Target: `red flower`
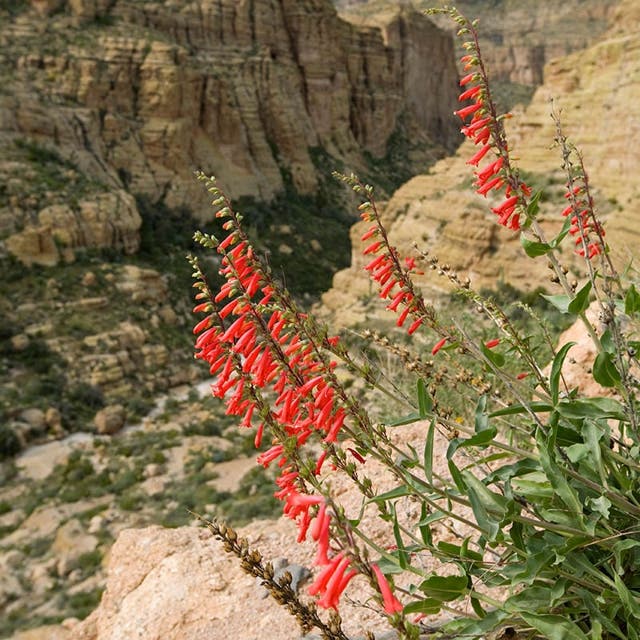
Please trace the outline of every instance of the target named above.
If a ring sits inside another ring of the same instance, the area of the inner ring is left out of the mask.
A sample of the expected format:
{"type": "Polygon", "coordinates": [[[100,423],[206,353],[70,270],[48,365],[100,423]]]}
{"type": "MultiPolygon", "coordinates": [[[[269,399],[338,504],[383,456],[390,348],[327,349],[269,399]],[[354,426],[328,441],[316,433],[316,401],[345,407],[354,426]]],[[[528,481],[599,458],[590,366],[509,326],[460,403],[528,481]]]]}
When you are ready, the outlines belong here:
{"type": "Polygon", "coordinates": [[[403,611],[403,606],[393,595],[389,584],[381,570],[376,564],[372,564],[371,568],[375,575],[378,583],[379,589],[383,599],[384,612],[390,615],[403,611]]]}
{"type": "Polygon", "coordinates": [[[314,582],[309,588],[309,594],[314,595],[323,594],[321,598],[317,601],[318,606],[325,608],[332,608],[337,609],[339,599],[349,582],[358,573],[354,570],[347,572],[350,562],[349,558],[339,553],[320,573],[314,582]]]}
{"type": "Polygon", "coordinates": [[[432,350],[432,355],[436,355],[446,343],[447,342],[447,338],[442,338],[441,340],[436,343],[432,350]]]}

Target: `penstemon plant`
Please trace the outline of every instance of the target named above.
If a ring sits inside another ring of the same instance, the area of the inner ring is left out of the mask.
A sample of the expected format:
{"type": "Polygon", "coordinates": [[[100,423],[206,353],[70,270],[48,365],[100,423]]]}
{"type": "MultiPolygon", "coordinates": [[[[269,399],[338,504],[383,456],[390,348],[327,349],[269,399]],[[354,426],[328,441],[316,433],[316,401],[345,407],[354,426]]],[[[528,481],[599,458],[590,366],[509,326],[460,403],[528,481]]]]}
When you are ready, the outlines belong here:
{"type": "Polygon", "coordinates": [[[372,188],[351,175],[337,176],[361,197],[360,214],[368,226],[362,238],[369,274],[397,325],[405,330],[415,351],[369,331],[371,341],[399,358],[414,391],[408,396],[303,309],[273,276],[266,261],[253,248],[239,215],[213,178],[199,175],[211,194],[225,234],[220,238],[198,232],[195,239],[220,255],[223,285],[213,290],[197,260],[192,257],[198,313],[205,314],[196,326],[196,357],[206,362],[213,377],[212,391],[245,428],[254,428],[259,465],[278,468],[275,496],[282,501],[284,514],[298,524],[298,541],[311,539],[316,542],[315,575],[308,589],[311,600],[299,599],[286,580],[275,581],[272,567],[227,525],[208,523],[229,551],[239,556],[244,569],[261,578],[273,596],[299,618],[305,631],[315,626],[325,638],[345,638],[337,612],[342,596],[356,575],[368,582],[381,612],[401,638],[418,638],[428,617],[449,611],[449,619],[430,631],[434,636],[480,638],[500,630],[508,637],[588,640],[640,638],[640,441],[635,324],[640,313],[640,293],[614,269],[581,154],[566,138],[558,115],[556,140],[567,182],[566,207],[557,213],[563,228],[549,240],[538,214],[539,194],[523,181],[511,156],[502,115],[493,101],[475,24],[451,7],[436,10],[450,15],[466,39],[459,111],[463,133],[478,149],[467,162],[474,170],[476,192],[495,204],[489,207],[499,224],[520,235],[523,251],[533,260],[547,260],[559,293],[544,297],[561,312],[581,320],[597,351],[591,372],[603,393],[589,396],[568,385],[563,372],[574,342],[554,350],[544,359],[498,304],[474,291],[470,283],[418,250],[413,257],[402,257],[382,224],[372,188]],[[425,262],[447,278],[464,299],[487,316],[494,337],[479,339],[455,319],[445,319],[424,297],[415,282],[425,262]],[[363,381],[370,392],[406,402],[408,414],[397,420],[378,421],[374,402],[354,392],[339,369],[363,381]],[[363,495],[360,518],[347,513],[332,489],[331,477],[342,473],[363,495]],[[362,512],[371,505],[389,530],[388,547],[378,544],[363,527],[362,512]],[[588,274],[581,285],[569,280],[560,249],[571,243],[588,274]],[[378,493],[363,464],[374,459],[394,480],[394,489],[378,493]],[[394,428],[414,422],[424,423],[424,441],[417,447],[394,436],[394,428]],[[456,416],[441,388],[450,383],[471,411],[456,416]],[[408,497],[418,508],[415,518],[401,517],[398,505],[408,497]],[[586,312],[594,299],[602,326],[595,327],[586,312]],[[442,572],[435,572],[425,556],[439,560],[442,572]],[[328,620],[318,614],[316,607],[334,611],[328,620]],[[440,461],[437,443],[445,443],[440,461]]]}

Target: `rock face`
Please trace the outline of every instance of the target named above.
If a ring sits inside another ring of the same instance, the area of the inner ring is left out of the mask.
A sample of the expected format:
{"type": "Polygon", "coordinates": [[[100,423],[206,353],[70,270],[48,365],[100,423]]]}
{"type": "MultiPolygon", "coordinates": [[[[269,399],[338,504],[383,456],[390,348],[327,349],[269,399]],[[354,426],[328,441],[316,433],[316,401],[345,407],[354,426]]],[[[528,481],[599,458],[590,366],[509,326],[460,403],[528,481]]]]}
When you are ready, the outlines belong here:
{"type": "MultiPolygon", "coordinates": [[[[139,637],[145,640],[225,640],[229,638],[263,639],[267,630],[270,640],[291,640],[302,635],[295,619],[271,598],[264,598],[264,588],[242,571],[238,558],[224,552],[219,541],[212,539],[208,531],[191,527],[169,530],[156,527],[123,530],[110,551],[106,590],[97,609],[71,631],[72,640],[119,640],[139,637]]],[[[283,517],[276,521],[256,521],[238,531],[239,536],[247,537],[250,548],[259,550],[265,560],[273,563],[275,568],[285,565],[294,578],[300,577],[298,596],[304,601],[308,601],[305,567],[314,571],[316,544],[310,538],[301,544],[295,543],[297,528],[292,520],[283,517]]],[[[344,631],[350,637],[364,637],[365,630],[371,630],[378,637],[388,637],[389,627],[385,617],[376,611],[371,596],[371,588],[364,576],[356,576],[347,589],[340,605],[344,631]]],[[[361,528],[379,544],[385,544],[390,534],[387,524],[380,519],[377,509],[371,503],[361,512],[361,495],[351,481],[340,474],[332,474],[331,480],[335,495],[349,517],[361,517],[361,528]]],[[[371,478],[375,490],[381,493],[397,486],[394,478],[376,460],[368,459],[366,476],[371,478]]],[[[424,437],[425,423],[418,423],[393,430],[397,445],[424,437]]],[[[448,438],[438,433],[435,439],[435,473],[445,473],[448,438]]],[[[404,523],[415,522],[420,518],[420,509],[406,497],[398,508],[404,523]]],[[[447,525],[435,524],[434,539],[453,542],[454,536],[447,525]]],[[[434,556],[425,554],[421,561],[424,571],[441,565],[434,556]]],[[[408,577],[396,577],[396,583],[407,587],[408,577]]]]}
{"type": "MultiPolygon", "coordinates": [[[[478,18],[480,30],[483,38],[482,47],[494,80],[530,86],[540,85],[544,79],[544,66],[549,60],[566,55],[572,51],[581,49],[604,31],[618,0],[568,0],[559,4],[556,0],[538,0],[534,3],[521,3],[496,0],[489,2],[479,2],[475,0],[458,0],[454,5],[469,18],[478,18]]],[[[387,10],[387,7],[398,4],[389,0],[335,0],[336,6],[348,16],[360,16],[387,10]]],[[[419,0],[413,4],[422,9],[437,5],[430,0],[419,0]]],[[[446,29],[452,29],[449,18],[436,18],[438,25],[446,29]]]]}
{"type": "Polygon", "coordinates": [[[27,263],[51,264],[62,258],[70,261],[76,248],[113,248],[136,252],[140,219],[132,193],[173,208],[183,206],[208,212],[206,192],[192,178],[196,168],[216,176],[233,197],[250,196],[267,201],[290,185],[305,195],[317,191],[319,170],[328,173],[327,158],[361,169],[393,152],[393,139],[399,132],[423,144],[425,150],[408,161],[423,163],[456,146],[458,132],[447,116],[455,102],[456,73],[451,38],[422,16],[404,9],[379,28],[357,28],[339,18],[329,0],[285,0],[279,3],[231,0],[179,3],[168,0],[146,2],[93,0],[33,1],[31,10],[18,10],[0,31],[4,90],[0,98],[0,147],[6,160],[0,164],[0,179],[7,185],[0,194],[0,241],[4,236],[6,249],[27,263]]]}
{"type": "MultiPolygon", "coordinates": [[[[550,148],[555,136],[554,124],[550,117],[549,97],[554,97],[562,112],[566,133],[583,152],[598,212],[603,222],[618,266],[623,267],[639,250],[640,210],[636,176],[640,169],[638,156],[628,143],[640,126],[640,37],[634,28],[637,2],[621,2],[614,16],[611,28],[600,41],[587,49],[550,62],[545,69],[546,83],[538,89],[531,104],[510,122],[510,136],[517,163],[533,186],[544,190],[539,219],[550,235],[561,226],[565,177],[560,167],[560,150],[550,148]]],[[[521,249],[519,235],[497,225],[489,207],[499,203],[474,194],[471,188],[472,172],[466,161],[474,152],[471,143],[463,145],[456,156],[440,161],[427,174],[414,177],[393,195],[384,211],[391,238],[405,255],[411,254],[413,242],[464,277],[468,275],[476,289],[493,285],[502,278],[524,291],[549,282],[545,258],[527,259],[521,249]]],[[[323,301],[341,323],[350,324],[362,319],[367,300],[375,295],[363,269],[361,229],[356,227],[352,234],[354,250],[351,269],[335,274],[334,288],[323,296],[323,301]]],[[[448,290],[447,281],[429,270],[420,283],[425,290],[448,290]]],[[[562,255],[578,279],[585,273],[583,267],[569,249],[562,255]]]]}

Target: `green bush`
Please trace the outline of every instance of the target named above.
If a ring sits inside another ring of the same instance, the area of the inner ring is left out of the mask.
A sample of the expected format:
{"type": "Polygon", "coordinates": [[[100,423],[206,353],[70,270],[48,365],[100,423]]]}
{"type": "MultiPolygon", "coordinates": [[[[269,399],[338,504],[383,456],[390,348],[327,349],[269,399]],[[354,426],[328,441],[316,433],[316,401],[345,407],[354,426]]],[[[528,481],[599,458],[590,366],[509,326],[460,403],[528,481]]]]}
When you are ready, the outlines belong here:
{"type": "Polygon", "coordinates": [[[21,443],[13,428],[9,425],[5,423],[0,423],[0,460],[10,458],[17,454],[21,449],[21,443]]]}

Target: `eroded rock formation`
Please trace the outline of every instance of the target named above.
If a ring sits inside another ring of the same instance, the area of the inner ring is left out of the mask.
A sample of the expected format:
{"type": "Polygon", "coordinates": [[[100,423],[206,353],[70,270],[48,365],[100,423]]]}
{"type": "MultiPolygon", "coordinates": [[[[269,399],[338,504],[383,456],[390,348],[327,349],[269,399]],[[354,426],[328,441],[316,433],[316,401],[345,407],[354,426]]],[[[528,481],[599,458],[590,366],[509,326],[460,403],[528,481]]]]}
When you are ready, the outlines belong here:
{"type": "Polygon", "coordinates": [[[196,168],[217,176],[230,194],[268,200],[288,186],[307,194],[317,191],[319,171],[329,174],[333,162],[362,170],[372,161],[394,155],[394,136],[411,137],[415,151],[402,162],[422,166],[455,147],[458,133],[448,117],[455,100],[456,71],[450,37],[417,13],[402,9],[380,28],[357,28],[339,18],[329,0],[285,0],[276,3],[247,0],[203,0],[184,3],[162,0],[141,3],[125,0],[33,0],[31,10],[18,10],[0,31],[4,90],[0,98],[0,146],[4,156],[0,176],[7,186],[0,195],[0,238],[10,236],[6,249],[27,262],[48,264],[82,247],[113,247],[133,253],[137,248],[140,219],[130,194],[141,194],[172,209],[186,205],[202,215],[208,211],[206,194],[192,177],[196,168]]]}
{"type": "MultiPolygon", "coordinates": [[[[546,82],[537,91],[530,105],[509,123],[512,148],[518,164],[534,188],[543,190],[540,220],[550,233],[560,228],[563,218],[559,215],[564,205],[565,181],[559,148],[552,148],[556,127],[550,116],[550,98],[555,98],[556,107],[561,109],[566,133],[583,152],[599,215],[603,221],[618,266],[622,268],[638,253],[640,222],[640,193],[637,188],[638,156],[629,140],[635,139],[640,126],[640,37],[636,28],[638,7],[634,0],[626,0],[618,5],[609,31],[597,42],[588,48],[550,62],[545,69],[546,82]]],[[[476,290],[504,280],[521,289],[529,290],[541,284],[551,290],[545,258],[529,259],[522,252],[519,235],[497,225],[490,208],[499,202],[474,194],[471,186],[473,175],[466,161],[473,153],[473,146],[469,143],[462,146],[456,156],[442,160],[426,174],[414,177],[393,195],[384,211],[392,240],[408,255],[414,243],[464,277],[469,275],[476,290]]],[[[370,306],[382,311],[383,304],[370,305],[376,294],[362,267],[360,230],[357,226],[352,233],[354,249],[351,268],[335,275],[334,288],[323,296],[323,302],[340,324],[352,324],[362,320],[370,306]]],[[[448,290],[448,279],[437,276],[437,271],[427,271],[421,282],[427,292],[448,290]]],[[[579,279],[584,274],[584,265],[573,260],[574,275],[579,279]]],[[[562,258],[571,267],[573,253],[568,246],[562,258]]]]}

